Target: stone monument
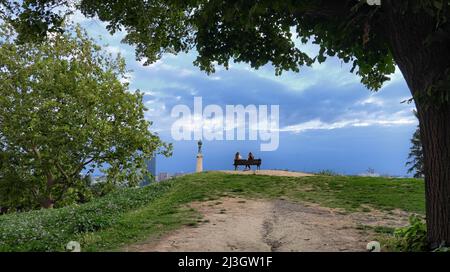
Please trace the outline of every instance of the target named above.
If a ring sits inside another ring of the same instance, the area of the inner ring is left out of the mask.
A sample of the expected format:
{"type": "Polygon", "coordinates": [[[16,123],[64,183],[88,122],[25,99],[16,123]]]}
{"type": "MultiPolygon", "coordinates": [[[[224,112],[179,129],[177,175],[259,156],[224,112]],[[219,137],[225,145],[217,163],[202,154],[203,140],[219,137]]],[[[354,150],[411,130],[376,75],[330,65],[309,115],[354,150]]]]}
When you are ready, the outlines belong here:
{"type": "Polygon", "coordinates": [[[202,149],[202,142],[200,139],[198,142],[198,150],[197,157],[196,170],[197,174],[199,172],[203,172],[203,157],[201,147],[202,149]]]}

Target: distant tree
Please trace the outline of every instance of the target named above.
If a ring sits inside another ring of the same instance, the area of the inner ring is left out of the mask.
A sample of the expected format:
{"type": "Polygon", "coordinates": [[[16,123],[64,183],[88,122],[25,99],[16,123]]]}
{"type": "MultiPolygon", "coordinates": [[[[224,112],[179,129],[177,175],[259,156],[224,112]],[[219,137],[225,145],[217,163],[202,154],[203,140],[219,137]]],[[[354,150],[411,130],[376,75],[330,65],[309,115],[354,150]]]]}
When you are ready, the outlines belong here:
{"type": "Polygon", "coordinates": [[[375,169],[370,167],[365,171],[370,175],[374,175],[375,173],[375,169]]]}
{"type": "Polygon", "coordinates": [[[78,8],[85,16],[98,18],[107,23],[107,29],[112,32],[126,30],[125,42],[136,46],[136,56],[149,64],[156,61],[165,53],[187,52],[195,48],[198,54],[195,64],[209,73],[214,72],[215,65],[229,66],[229,62],[246,62],[256,69],[268,63],[273,64],[277,75],[285,70],[298,71],[301,66],[324,62],[328,56],[336,56],[344,62],[353,64],[351,71],[359,75],[363,84],[373,90],[378,90],[395,70],[395,64],[399,67],[409,88],[417,108],[420,121],[420,130],[423,147],[427,210],[427,231],[430,247],[437,247],[443,243],[450,246],[450,122],[450,5],[448,0],[382,0],[380,5],[369,5],[363,0],[146,0],[108,0],[100,1],[82,0],[78,1],[56,0],[5,1],[4,10],[12,12],[11,20],[20,33],[19,38],[23,40],[31,39],[38,40],[45,36],[48,31],[57,30],[61,20],[66,15],[57,13],[65,8],[71,12],[78,8]],[[317,55],[309,55],[293,40],[296,36],[304,43],[311,41],[321,47],[317,55]]]}
{"type": "MultiPolygon", "coordinates": [[[[410,151],[406,165],[410,167],[408,170],[408,173],[414,173],[414,177],[417,178],[423,178],[425,174],[424,171],[424,161],[423,150],[420,133],[420,127],[417,127],[417,128],[413,135],[411,139],[411,142],[412,146],[410,147],[410,151]]],[[[417,117],[417,112],[415,112],[415,113],[417,117]]]]}
{"type": "Polygon", "coordinates": [[[92,41],[80,27],[72,28],[64,34],[56,33],[41,43],[26,43],[18,44],[14,42],[15,33],[9,24],[3,24],[0,28],[0,109],[0,206],[21,207],[33,207],[40,206],[46,208],[70,203],[81,197],[81,201],[87,201],[85,191],[90,179],[85,177],[96,169],[104,169],[108,182],[135,186],[147,176],[145,160],[149,159],[159,152],[169,156],[171,146],[161,142],[158,136],[149,131],[150,123],[144,119],[144,108],[141,92],[128,92],[128,84],[120,82],[126,75],[124,58],[119,57],[115,59],[104,53],[101,48],[92,41]]]}

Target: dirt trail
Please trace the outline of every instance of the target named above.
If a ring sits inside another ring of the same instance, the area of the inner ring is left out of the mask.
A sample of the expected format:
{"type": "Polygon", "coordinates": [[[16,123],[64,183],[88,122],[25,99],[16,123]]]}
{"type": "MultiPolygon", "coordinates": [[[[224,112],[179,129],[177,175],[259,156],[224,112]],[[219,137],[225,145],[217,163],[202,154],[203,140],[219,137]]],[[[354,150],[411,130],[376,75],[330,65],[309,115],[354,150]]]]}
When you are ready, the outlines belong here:
{"type": "Polygon", "coordinates": [[[224,251],[228,252],[233,251],[364,251],[369,237],[357,229],[357,225],[386,226],[396,227],[406,224],[408,215],[399,211],[389,214],[377,211],[347,214],[332,209],[324,208],[314,204],[300,204],[281,199],[269,201],[234,198],[223,198],[219,200],[191,204],[191,206],[203,214],[205,222],[195,227],[185,227],[169,234],[155,241],[148,241],[126,247],[123,251],[224,251]]]}

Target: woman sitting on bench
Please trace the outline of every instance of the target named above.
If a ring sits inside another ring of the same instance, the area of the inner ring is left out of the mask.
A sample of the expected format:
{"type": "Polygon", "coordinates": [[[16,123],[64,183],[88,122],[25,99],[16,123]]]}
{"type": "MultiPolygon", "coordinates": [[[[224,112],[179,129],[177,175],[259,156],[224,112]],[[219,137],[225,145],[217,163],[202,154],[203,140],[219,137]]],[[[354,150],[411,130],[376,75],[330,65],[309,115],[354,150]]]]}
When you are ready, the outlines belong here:
{"type": "MultiPolygon", "coordinates": [[[[254,157],[251,151],[248,155],[248,161],[253,161],[254,159],[254,157]]],[[[248,168],[250,170],[251,170],[251,166],[250,165],[246,165],[245,170],[248,168]]]]}

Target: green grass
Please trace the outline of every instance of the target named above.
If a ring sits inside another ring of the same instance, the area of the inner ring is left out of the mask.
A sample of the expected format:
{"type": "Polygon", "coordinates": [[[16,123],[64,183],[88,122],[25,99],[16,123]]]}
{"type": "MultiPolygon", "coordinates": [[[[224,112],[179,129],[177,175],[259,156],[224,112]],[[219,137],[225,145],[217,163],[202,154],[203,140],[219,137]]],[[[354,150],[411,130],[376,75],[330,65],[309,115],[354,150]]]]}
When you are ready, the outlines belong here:
{"type": "Polygon", "coordinates": [[[296,201],[305,201],[318,203],[324,206],[342,208],[348,212],[359,211],[367,211],[368,207],[385,210],[399,209],[420,214],[424,214],[424,188],[422,180],[337,176],[318,176],[297,178],[250,175],[230,175],[213,172],[183,176],[171,181],[149,186],[142,189],[130,189],[121,191],[84,205],[67,207],[60,209],[35,211],[27,213],[0,216],[0,251],[62,251],[66,243],[71,240],[81,241],[82,251],[98,251],[119,250],[128,244],[149,239],[154,239],[168,232],[184,225],[195,226],[203,220],[195,210],[188,208],[186,204],[194,201],[217,200],[223,196],[237,196],[247,198],[259,198],[272,199],[281,197],[296,201]]]}
{"type": "Polygon", "coordinates": [[[292,200],[315,202],[328,207],[342,208],[348,211],[365,210],[362,205],[384,210],[400,209],[411,212],[424,213],[424,185],[422,180],[416,179],[406,179],[339,176],[317,176],[297,178],[289,177],[230,175],[215,172],[186,176],[179,180],[177,185],[196,192],[201,197],[217,198],[223,195],[231,195],[256,198],[276,198],[284,196],[292,200]]]}

